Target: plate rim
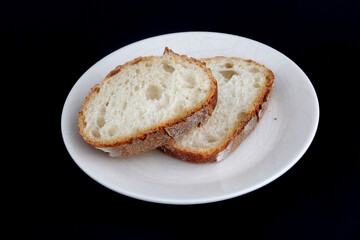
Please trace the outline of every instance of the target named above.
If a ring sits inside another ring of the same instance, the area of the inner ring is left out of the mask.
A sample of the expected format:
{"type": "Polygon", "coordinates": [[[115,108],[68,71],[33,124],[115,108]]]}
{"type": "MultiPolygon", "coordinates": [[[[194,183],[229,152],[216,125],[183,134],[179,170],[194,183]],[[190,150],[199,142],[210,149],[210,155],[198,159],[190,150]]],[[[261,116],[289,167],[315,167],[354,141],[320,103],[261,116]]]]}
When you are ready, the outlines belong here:
{"type": "Polygon", "coordinates": [[[145,201],[157,203],[179,205],[202,204],[221,201],[237,197],[256,190],[272,182],[281,176],[295,165],[307,151],[315,137],[318,128],[320,117],[320,109],[318,97],[314,87],[310,80],[303,70],[293,61],[287,56],[275,49],[263,43],[246,37],[226,33],[203,31],[188,31],[184,32],[177,32],[158,35],[147,38],[131,43],[113,51],[97,61],[86,70],[77,80],[72,87],[67,96],[62,109],[61,118],[61,131],[64,144],[69,154],[78,167],[94,180],[98,183],[115,192],[123,195],[129,197],[145,201]],[[244,40],[249,41],[267,48],[284,58],[296,67],[297,70],[303,75],[302,79],[306,80],[306,84],[310,87],[314,101],[313,101],[315,112],[314,111],[316,121],[313,123],[311,131],[307,134],[306,143],[303,144],[302,148],[298,150],[297,156],[293,158],[291,162],[282,167],[280,172],[278,171],[259,183],[240,190],[231,192],[231,193],[214,197],[202,198],[186,200],[182,199],[180,200],[158,197],[145,196],[135,192],[131,192],[124,190],[120,191],[110,184],[106,182],[102,182],[90,173],[82,166],[79,163],[76,159],[73,152],[69,151],[68,143],[64,134],[65,121],[64,117],[69,98],[82,77],[96,65],[100,62],[112,57],[111,56],[124,49],[143,42],[173,35],[184,35],[187,34],[203,34],[222,35],[239,38],[244,40]]]}

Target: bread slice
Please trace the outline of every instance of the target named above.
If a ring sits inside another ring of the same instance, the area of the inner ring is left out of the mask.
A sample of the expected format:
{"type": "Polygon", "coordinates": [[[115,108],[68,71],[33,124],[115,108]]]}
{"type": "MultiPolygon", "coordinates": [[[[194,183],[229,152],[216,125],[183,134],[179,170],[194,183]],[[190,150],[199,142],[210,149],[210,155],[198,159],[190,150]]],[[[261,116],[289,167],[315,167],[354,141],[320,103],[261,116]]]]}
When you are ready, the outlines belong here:
{"type": "Polygon", "coordinates": [[[156,148],[168,143],[172,140],[177,140],[198,125],[206,121],[215,108],[217,100],[217,83],[211,72],[202,62],[184,55],[178,55],[166,47],[163,56],[139,57],[123,65],[117,67],[106,76],[101,83],[93,87],[84,102],[78,117],[78,125],[79,131],[85,141],[97,148],[109,153],[113,157],[119,156],[124,157],[156,148]]]}
{"type": "Polygon", "coordinates": [[[176,158],[187,161],[197,163],[201,163],[219,161],[223,159],[231,152],[236,149],[255,127],[263,115],[264,111],[267,107],[269,99],[271,95],[274,84],[274,76],[272,72],[264,66],[250,60],[245,60],[238,58],[215,57],[215,58],[202,59],[211,70],[217,81],[218,85],[218,103],[212,115],[207,122],[200,127],[192,130],[191,132],[180,139],[160,148],[165,153],[176,158]]]}

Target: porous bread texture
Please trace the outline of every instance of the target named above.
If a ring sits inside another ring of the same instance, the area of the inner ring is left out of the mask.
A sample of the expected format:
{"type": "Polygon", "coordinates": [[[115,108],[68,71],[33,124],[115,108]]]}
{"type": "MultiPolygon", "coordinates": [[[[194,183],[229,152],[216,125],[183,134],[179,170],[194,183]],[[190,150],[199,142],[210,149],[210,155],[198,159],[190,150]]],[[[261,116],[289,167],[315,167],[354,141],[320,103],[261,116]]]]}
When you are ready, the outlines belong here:
{"type": "Polygon", "coordinates": [[[79,114],[79,130],[85,141],[113,156],[127,156],[158,147],[167,143],[172,139],[178,139],[197,125],[205,121],[212,112],[216,104],[217,96],[217,84],[210,70],[202,63],[197,60],[173,53],[170,49],[166,48],[163,56],[141,57],[118,67],[108,74],[106,78],[92,89],[85,101],[79,114]]]}
{"type": "Polygon", "coordinates": [[[250,60],[245,60],[238,58],[214,57],[216,58],[202,59],[211,70],[217,81],[218,87],[218,100],[217,105],[212,115],[205,124],[198,128],[193,129],[191,132],[180,139],[169,144],[161,148],[164,152],[174,157],[187,161],[200,163],[207,162],[219,161],[223,159],[231,152],[239,146],[242,140],[246,138],[255,127],[267,106],[268,100],[271,95],[274,84],[274,76],[272,72],[264,66],[250,60]]]}

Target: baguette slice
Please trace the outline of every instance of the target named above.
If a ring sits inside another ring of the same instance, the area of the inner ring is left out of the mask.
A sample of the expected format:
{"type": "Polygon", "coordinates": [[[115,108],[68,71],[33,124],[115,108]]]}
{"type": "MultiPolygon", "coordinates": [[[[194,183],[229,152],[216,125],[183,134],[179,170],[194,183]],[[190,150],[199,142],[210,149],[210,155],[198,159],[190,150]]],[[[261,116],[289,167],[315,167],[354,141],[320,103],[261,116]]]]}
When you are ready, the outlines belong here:
{"type": "Polygon", "coordinates": [[[113,157],[124,157],[156,148],[168,143],[172,140],[177,140],[195,127],[205,122],[212,113],[217,103],[217,83],[211,72],[202,62],[184,55],[178,55],[166,47],[163,56],[140,57],[117,67],[109,73],[101,83],[94,86],[86,98],[78,115],[78,125],[79,131],[85,141],[97,148],[109,153],[113,157]]]}
{"type": "Polygon", "coordinates": [[[237,148],[240,144],[250,133],[254,129],[261,118],[266,108],[274,86],[274,76],[272,72],[264,66],[250,60],[245,60],[238,58],[215,57],[215,58],[202,59],[211,70],[217,81],[218,85],[218,103],[212,115],[207,122],[200,127],[193,130],[182,138],[160,148],[165,153],[176,158],[187,161],[197,163],[202,163],[219,161],[223,159],[231,152],[237,148]]]}

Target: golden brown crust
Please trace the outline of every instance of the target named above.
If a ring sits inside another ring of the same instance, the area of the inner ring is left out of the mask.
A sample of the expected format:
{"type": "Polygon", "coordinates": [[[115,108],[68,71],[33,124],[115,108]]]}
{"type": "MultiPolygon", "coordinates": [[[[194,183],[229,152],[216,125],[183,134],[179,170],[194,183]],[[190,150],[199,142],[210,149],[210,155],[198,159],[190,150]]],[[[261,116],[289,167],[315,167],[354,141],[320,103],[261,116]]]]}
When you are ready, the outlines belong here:
{"type": "Polygon", "coordinates": [[[89,102],[98,92],[104,82],[112,76],[118,73],[127,66],[136,64],[142,61],[149,61],[154,57],[140,57],[117,67],[109,73],[101,83],[94,86],[86,98],[78,115],[78,124],[79,132],[86,142],[97,148],[110,153],[111,156],[120,156],[124,157],[153,149],[168,143],[173,139],[177,139],[184,135],[196,126],[205,122],[212,113],[217,103],[217,83],[211,72],[204,63],[193,58],[189,58],[184,55],[178,55],[166,47],[164,53],[171,56],[175,61],[186,61],[200,66],[207,74],[211,81],[211,91],[206,101],[201,105],[189,112],[184,116],[172,120],[166,123],[146,130],[135,136],[124,138],[109,140],[97,140],[87,135],[84,131],[86,124],[84,113],[89,102]]]}
{"type": "MultiPolygon", "coordinates": [[[[251,60],[246,60],[247,62],[255,64],[262,67],[266,69],[267,74],[266,79],[266,84],[264,90],[260,94],[252,108],[246,118],[239,122],[236,128],[230,136],[221,146],[217,146],[211,149],[206,152],[194,151],[190,151],[186,149],[180,148],[171,143],[158,148],[167,154],[178,159],[190,162],[197,163],[204,163],[220,161],[221,160],[237,148],[246,137],[250,134],[262,117],[267,107],[272,94],[275,79],[274,75],[271,70],[268,69],[264,66],[251,60]]],[[[213,58],[206,58],[199,60],[203,61],[209,60],[213,58]]],[[[215,58],[229,59],[225,57],[220,56],[215,58]]],[[[230,59],[241,60],[240,58],[232,57],[230,59]]]]}

